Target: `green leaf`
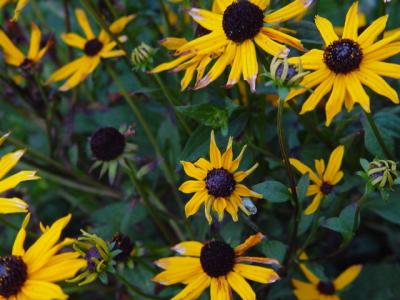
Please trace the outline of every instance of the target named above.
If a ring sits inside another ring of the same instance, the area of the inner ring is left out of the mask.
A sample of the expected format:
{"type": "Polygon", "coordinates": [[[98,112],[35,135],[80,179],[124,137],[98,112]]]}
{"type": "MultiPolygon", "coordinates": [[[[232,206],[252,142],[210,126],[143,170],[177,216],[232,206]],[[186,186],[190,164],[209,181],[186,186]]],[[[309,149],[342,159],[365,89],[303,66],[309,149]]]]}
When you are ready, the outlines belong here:
{"type": "MultiPolygon", "coordinates": [[[[367,120],[364,118],[362,121],[363,126],[365,134],[364,137],[364,141],[366,149],[373,155],[377,157],[378,158],[385,158],[386,156],[374,134],[374,133],[367,120]]],[[[392,137],[385,131],[380,129],[380,133],[382,137],[383,141],[388,149],[391,153],[394,153],[394,141],[392,137]]]]}
{"type": "Polygon", "coordinates": [[[340,233],[343,237],[346,240],[351,238],[353,234],[353,229],[356,210],[356,204],[352,204],[343,209],[339,216],[339,217],[330,218],[325,221],[322,225],[324,227],[340,233]]]}
{"type": "Polygon", "coordinates": [[[307,192],[310,182],[309,178],[309,174],[306,174],[302,176],[298,183],[296,188],[299,200],[302,201],[307,198],[307,192]]]}
{"type": "Polygon", "coordinates": [[[369,167],[369,163],[368,160],[367,160],[363,158],[360,159],[360,164],[365,172],[368,172],[369,167]]]}
{"type": "Polygon", "coordinates": [[[400,191],[396,191],[389,194],[386,202],[378,198],[380,197],[372,197],[365,203],[364,208],[369,210],[378,215],[384,219],[388,221],[396,224],[400,224],[400,203],[399,199],[400,195],[400,191]]]}
{"type": "Polygon", "coordinates": [[[273,240],[269,240],[271,241],[267,241],[262,244],[262,250],[263,252],[267,257],[276,259],[280,262],[282,262],[283,261],[287,250],[287,246],[281,242],[279,241],[273,240]]]}
{"type": "Polygon", "coordinates": [[[271,202],[276,203],[282,203],[288,201],[290,197],[290,193],[287,186],[286,186],[279,182],[275,181],[265,181],[261,183],[254,186],[253,185],[253,190],[263,195],[265,199],[271,202]]]}

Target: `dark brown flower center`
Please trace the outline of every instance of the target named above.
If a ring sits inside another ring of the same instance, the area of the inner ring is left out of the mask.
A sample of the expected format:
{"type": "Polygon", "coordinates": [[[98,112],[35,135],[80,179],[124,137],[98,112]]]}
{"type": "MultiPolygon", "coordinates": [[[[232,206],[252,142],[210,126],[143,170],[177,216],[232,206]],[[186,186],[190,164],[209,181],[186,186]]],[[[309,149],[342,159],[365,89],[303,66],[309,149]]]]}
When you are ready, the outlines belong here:
{"type": "Polygon", "coordinates": [[[324,61],[328,68],[334,72],[338,74],[345,74],[358,69],[361,63],[363,58],[363,54],[359,44],[351,39],[340,39],[342,40],[335,41],[326,48],[324,52],[324,61]]]}
{"type": "Polygon", "coordinates": [[[86,42],[86,43],[84,47],[84,51],[87,56],[94,56],[98,54],[101,50],[103,47],[103,43],[99,40],[96,38],[95,38],[86,42]]]}
{"type": "Polygon", "coordinates": [[[28,276],[27,271],[27,266],[23,261],[21,257],[13,256],[5,256],[0,258],[0,295],[7,299],[12,296],[18,294],[26,280],[28,276]]]}
{"type": "Polygon", "coordinates": [[[90,140],[90,144],[92,152],[96,159],[103,161],[110,161],[115,159],[122,154],[125,148],[126,143],[124,135],[122,134],[116,129],[112,127],[105,127],[97,130],[92,136],[90,140]]]}
{"type": "Polygon", "coordinates": [[[333,283],[329,281],[320,281],[317,287],[318,291],[322,294],[327,295],[334,295],[336,292],[335,287],[333,283]]]}
{"type": "Polygon", "coordinates": [[[224,242],[220,241],[211,241],[203,246],[201,252],[200,259],[201,265],[205,273],[211,277],[217,277],[226,275],[233,270],[235,262],[235,253],[233,248],[224,242]]]}
{"type": "Polygon", "coordinates": [[[236,183],[232,174],[223,168],[218,169],[214,169],[208,172],[207,176],[205,180],[206,186],[208,193],[216,197],[228,197],[231,195],[235,188],[236,183]]]}
{"type": "Polygon", "coordinates": [[[227,38],[237,43],[241,43],[246,40],[254,38],[260,31],[263,25],[263,21],[264,17],[263,11],[256,5],[246,0],[242,1],[234,2],[225,9],[223,16],[223,28],[227,38]]]}
{"type": "Polygon", "coordinates": [[[32,67],[34,63],[34,61],[30,59],[26,58],[25,58],[23,62],[19,65],[19,68],[26,71],[32,68],[32,67]]]}
{"type": "Polygon", "coordinates": [[[323,194],[326,195],[330,195],[328,194],[332,193],[333,189],[333,185],[330,184],[326,182],[323,182],[323,183],[320,189],[323,194]]]}

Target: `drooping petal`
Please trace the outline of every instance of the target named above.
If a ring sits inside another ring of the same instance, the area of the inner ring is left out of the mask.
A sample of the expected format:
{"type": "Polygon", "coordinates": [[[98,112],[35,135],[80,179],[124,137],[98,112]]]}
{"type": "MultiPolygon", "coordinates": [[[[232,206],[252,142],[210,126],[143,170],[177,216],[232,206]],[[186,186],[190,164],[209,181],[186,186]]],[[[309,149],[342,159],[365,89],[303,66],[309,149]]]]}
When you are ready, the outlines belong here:
{"type": "Polygon", "coordinates": [[[265,237],[262,233],[258,233],[255,235],[251,235],[251,236],[247,238],[245,242],[239,245],[235,248],[235,255],[237,256],[241,256],[244,252],[260,243],[265,237]]]}
{"type": "Polygon", "coordinates": [[[204,273],[200,274],[195,280],[191,281],[184,289],[171,299],[172,300],[179,300],[196,299],[201,295],[206,288],[210,286],[211,278],[209,277],[204,273]]]}
{"type": "Polygon", "coordinates": [[[256,297],[255,293],[251,287],[243,277],[237,273],[233,271],[228,274],[227,277],[228,282],[232,289],[244,300],[254,300],[257,298],[256,297]]]}
{"type": "Polygon", "coordinates": [[[273,270],[268,268],[257,266],[242,264],[235,264],[234,269],[235,272],[247,279],[261,283],[265,284],[268,283],[272,283],[276,281],[280,278],[278,274],[273,270]]]}
{"type": "Polygon", "coordinates": [[[315,183],[319,185],[323,184],[322,183],[321,179],[315,174],[313,170],[298,160],[293,158],[290,158],[289,160],[291,165],[299,171],[302,175],[307,174],[309,175],[310,179],[311,180],[315,183]]]}
{"type": "Polygon", "coordinates": [[[210,294],[211,298],[209,299],[217,300],[221,299],[222,300],[229,300],[231,299],[230,294],[230,290],[228,282],[226,278],[222,276],[220,277],[211,279],[210,294]]]}
{"type": "Polygon", "coordinates": [[[305,215],[310,215],[316,212],[320,205],[321,201],[323,197],[323,195],[320,191],[320,193],[316,194],[312,201],[305,211],[305,215]]]}
{"type": "Polygon", "coordinates": [[[213,208],[218,214],[218,221],[221,222],[222,222],[224,216],[224,212],[227,205],[225,198],[219,197],[218,198],[217,197],[213,203],[213,208]]]}
{"type": "Polygon", "coordinates": [[[326,113],[326,126],[329,126],[336,115],[342,111],[343,106],[346,94],[346,86],[344,81],[345,77],[344,77],[339,74],[335,77],[331,94],[327,102],[325,107],[326,113]]]}
{"type": "Polygon", "coordinates": [[[254,94],[256,87],[255,88],[256,83],[256,79],[258,74],[258,65],[255,46],[252,40],[247,40],[246,41],[242,43],[243,50],[246,54],[247,55],[242,55],[242,67],[243,77],[248,83],[250,87],[250,89],[254,94]]]}

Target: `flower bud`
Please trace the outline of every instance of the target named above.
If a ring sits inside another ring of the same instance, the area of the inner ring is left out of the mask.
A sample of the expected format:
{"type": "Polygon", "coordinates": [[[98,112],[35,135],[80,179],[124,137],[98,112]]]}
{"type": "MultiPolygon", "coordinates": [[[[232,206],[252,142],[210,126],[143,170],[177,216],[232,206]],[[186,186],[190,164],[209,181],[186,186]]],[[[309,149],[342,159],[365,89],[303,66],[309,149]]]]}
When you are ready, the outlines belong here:
{"type": "Polygon", "coordinates": [[[372,185],[377,188],[382,188],[387,187],[392,188],[394,181],[398,176],[397,169],[397,163],[393,161],[389,160],[373,160],[369,165],[368,171],[368,175],[372,185]]]}

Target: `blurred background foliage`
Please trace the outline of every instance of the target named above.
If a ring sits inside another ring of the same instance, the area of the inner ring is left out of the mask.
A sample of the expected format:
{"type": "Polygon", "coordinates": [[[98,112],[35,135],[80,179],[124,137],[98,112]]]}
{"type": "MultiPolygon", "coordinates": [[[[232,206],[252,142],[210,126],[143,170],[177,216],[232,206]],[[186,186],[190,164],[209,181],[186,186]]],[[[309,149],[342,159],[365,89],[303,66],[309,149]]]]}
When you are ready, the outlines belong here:
{"type": "MultiPolygon", "coordinates": [[[[257,248],[260,253],[282,260],[287,249],[288,230],[292,225],[286,174],[280,159],[276,130],[276,108],[267,95],[277,93],[272,87],[264,86],[265,78],[260,78],[255,95],[243,84],[228,90],[222,88],[225,79],[221,78],[205,90],[180,92],[179,82],[182,74],[165,73],[160,75],[166,90],[161,89],[153,75],[134,70],[121,58],[102,64],[86,81],[70,92],[62,93],[50,87],[45,88],[50,102],[45,102],[36,88],[28,84],[20,72],[8,66],[1,59],[0,118],[0,133],[13,132],[2,153],[14,148],[27,149],[20,168],[38,169],[42,180],[23,185],[22,192],[31,205],[34,220],[49,223],[71,211],[74,215],[68,234],[75,237],[82,228],[109,240],[117,231],[128,235],[143,252],[135,261],[133,269],[126,268],[122,271],[127,279],[147,294],[165,297],[173,295],[180,287],[173,287],[163,290],[149,280],[157,271],[151,261],[170,254],[169,247],[183,238],[191,239],[185,224],[182,207],[174,198],[178,185],[186,178],[178,161],[183,160],[191,161],[208,154],[210,128],[216,128],[218,144],[224,146],[229,136],[234,136],[236,154],[243,144],[249,145],[242,169],[257,161],[261,165],[247,182],[267,198],[257,202],[257,213],[250,218],[242,218],[235,224],[228,217],[221,223],[214,223],[210,229],[201,212],[189,220],[193,239],[206,240],[216,232],[228,242],[236,245],[246,236],[256,231],[262,231],[268,238],[257,248]],[[169,214],[156,209],[159,220],[169,233],[165,236],[161,233],[128,177],[120,170],[114,184],[110,185],[106,179],[99,180],[97,171],[89,172],[93,159],[88,143],[89,136],[97,129],[104,126],[122,127],[133,126],[136,134],[128,139],[139,147],[133,158],[137,169],[141,168],[140,181],[168,208],[169,214]],[[108,74],[106,64],[116,73],[150,125],[168,165],[172,168],[174,190],[167,182],[153,149],[136,118],[124,100],[118,85],[108,74]],[[180,125],[177,114],[190,126],[190,133],[180,125]],[[173,230],[169,223],[170,217],[177,221],[180,230],[173,230]],[[50,108],[50,127],[46,128],[45,117],[50,108]],[[19,91],[12,85],[12,81],[18,82],[19,91]],[[169,96],[173,105],[166,100],[169,96]]],[[[324,203],[319,231],[306,250],[311,259],[309,266],[319,274],[324,272],[330,278],[334,278],[349,265],[363,263],[365,267],[360,277],[343,295],[343,299],[400,300],[400,190],[393,191],[385,202],[378,193],[370,196],[361,216],[361,226],[353,238],[350,225],[355,219],[354,203],[362,194],[366,182],[355,173],[361,170],[359,159],[385,158],[360,108],[341,114],[330,128],[325,128],[323,108],[302,116],[296,114],[303,100],[301,96],[285,113],[285,127],[291,156],[296,157],[309,164],[316,158],[328,158],[331,151],[340,143],[346,146],[344,165],[345,178],[337,189],[324,203]],[[349,245],[334,256],[329,256],[348,238],[352,239],[349,245]]],[[[169,53],[156,42],[166,36],[193,38],[195,27],[184,10],[192,6],[210,8],[210,1],[182,1],[178,3],[159,1],[97,0],[95,5],[110,23],[114,14],[121,16],[134,13],[137,17],[124,32],[128,38],[125,46],[131,50],[143,43],[158,49],[154,58],[155,65],[170,59],[169,53]],[[112,4],[113,12],[108,9],[107,2],[112,4]]],[[[83,4],[77,0],[31,0],[17,25],[9,23],[12,7],[1,9],[1,26],[19,45],[28,46],[31,21],[37,22],[45,37],[54,36],[56,42],[38,68],[41,80],[45,80],[57,68],[78,54],[62,42],[59,35],[70,27],[75,31],[79,31],[73,11],[83,4]]],[[[345,14],[352,1],[319,0],[301,21],[288,23],[287,27],[295,29],[307,48],[321,47],[322,41],[313,23],[313,15],[318,14],[328,18],[339,26],[343,24],[345,14]]],[[[399,158],[400,108],[375,94],[371,99],[375,119],[390,150],[399,158]]],[[[143,299],[124,288],[120,282],[111,280],[108,286],[97,283],[79,288],[67,286],[72,299],[143,299]]],[[[385,8],[390,15],[389,30],[399,25],[400,1],[394,0],[386,7],[379,0],[360,0],[360,7],[369,22],[380,16],[385,8]]],[[[257,286],[258,299],[294,299],[289,280],[285,279],[270,286],[257,286]]],[[[2,240],[1,251],[7,254],[15,235],[15,229],[21,222],[21,216],[0,216],[2,240]]],[[[300,226],[299,241],[306,237],[314,217],[303,215],[300,226]]],[[[298,177],[299,189],[306,190],[308,179],[298,177]]],[[[301,273],[294,265],[289,272],[297,278],[303,278],[301,273]]],[[[261,53],[262,66],[267,68],[270,58],[261,53]]],[[[287,1],[272,1],[272,7],[278,7],[287,1]]],[[[389,82],[399,92],[399,80],[389,82]]],[[[186,195],[179,194],[182,203],[189,199],[186,195]]],[[[92,27],[100,29],[92,17],[92,27]]],[[[304,203],[310,199],[302,196],[304,203]]]]}

